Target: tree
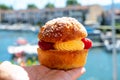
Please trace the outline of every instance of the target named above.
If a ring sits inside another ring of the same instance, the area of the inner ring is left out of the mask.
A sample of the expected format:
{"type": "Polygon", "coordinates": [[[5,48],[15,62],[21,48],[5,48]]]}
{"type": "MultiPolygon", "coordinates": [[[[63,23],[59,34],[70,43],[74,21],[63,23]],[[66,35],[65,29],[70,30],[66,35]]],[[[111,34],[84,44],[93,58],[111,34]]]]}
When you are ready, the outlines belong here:
{"type": "Polygon", "coordinates": [[[54,8],[55,7],[54,4],[50,3],[47,3],[45,6],[45,8],[54,8]]]}
{"type": "Polygon", "coordinates": [[[28,4],[27,8],[30,9],[37,9],[36,5],[32,4],[28,4]]]}
{"type": "Polygon", "coordinates": [[[76,1],[78,0],[67,0],[66,2],[66,6],[77,5],[81,5],[76,1]]]}
{"type": "Polygon", "coordinates": [[[9,7],[3,4],[1,4],[0,7],[0,9],[7,10],[12,10],[13,9],[11,5],[11,7],[9,7]]]}

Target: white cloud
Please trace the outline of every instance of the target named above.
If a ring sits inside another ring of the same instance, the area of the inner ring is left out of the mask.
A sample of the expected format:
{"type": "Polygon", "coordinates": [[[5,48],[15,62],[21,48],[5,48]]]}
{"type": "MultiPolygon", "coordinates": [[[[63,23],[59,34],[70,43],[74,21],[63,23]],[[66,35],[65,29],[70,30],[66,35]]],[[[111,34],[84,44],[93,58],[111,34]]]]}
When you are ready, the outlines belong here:
{"type": "MultiPolygon", "coordinates": [[[[83,5],[89,5],[94,4],[107,5],[112,3],[112,0],[79,0],[79,2],[83,5]]],[[[120,0],[114,0],[114,3],[120,3],[120,0]]]]}

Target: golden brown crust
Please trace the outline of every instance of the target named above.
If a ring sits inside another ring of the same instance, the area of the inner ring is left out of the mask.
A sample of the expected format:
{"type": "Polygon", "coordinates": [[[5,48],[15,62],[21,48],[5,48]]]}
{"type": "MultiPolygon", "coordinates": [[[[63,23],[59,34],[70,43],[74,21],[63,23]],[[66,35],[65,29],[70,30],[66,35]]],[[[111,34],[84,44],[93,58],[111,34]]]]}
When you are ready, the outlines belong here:
{"type": "MultiPolygon", "coordinates": [[[[84,29],[83,25],[79,23],[76,19],[69,17],[61,17],[63,18],[59,18],[48,21],[41,29],[39,35],[38,33],[38,38],[42,41],[55,43],[58,42],[63,42],[71,40],[81,39],[86,37],[87,36],[87,32],[85,28],[84,29]]],[[[65,70],[74,68],[81,67],[85,65],[88,52],[88,50],[87,49],[71,51],[63,50],[65,51],[61,50],[42,50],[39,48],[37,49],[38,53],[38,57],[40,64],[44,65],[50,68],[59,69],[63,69],[65,70]]]]}
{"type": "Polygon", "coordinates": [[[83,38],[87,36],[87,34],[86,30],[83,26],[83,25],[79,23],[76,19],[69,17],[64,17],[55,19],[52,20],[47,22],[41,29],[40,34],[39,32],[38,37],[41,41],[42,40],[46,42],[54,42],[52,43],[58,42],[62,42],[75,39],[79,38],[83,38]]]}
{"type": "Polygon", "coordinates": [[[87,56],[88,54],[88,50],[86,49],[78,51],[65,51],[51,50],[42,50],[39,48],[37,49],[38,53],[38,58],[40,62],[40,64],[41,64],[53,69],[61,69],[68,70],[69,69],[81,67],[85,65],[87,56]]]}

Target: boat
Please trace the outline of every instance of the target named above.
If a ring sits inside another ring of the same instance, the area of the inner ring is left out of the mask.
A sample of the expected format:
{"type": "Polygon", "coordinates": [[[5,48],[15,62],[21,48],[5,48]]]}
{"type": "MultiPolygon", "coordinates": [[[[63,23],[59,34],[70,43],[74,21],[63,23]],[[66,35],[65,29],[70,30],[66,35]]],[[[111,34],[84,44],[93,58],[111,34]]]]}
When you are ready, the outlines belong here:
{"type": "Polygon", "coordinates": [[[92,40],[93,42],[92,48],[101,47],[103,46],[103,43],[100,36],[101,36],[101,31],[96,29],[96,28],[89,26],[85,26],[88,33],[88,38],[92,40]]]}
{"type": "Polygon", "coordinates": [[[112,51],[114,47],[116,50],[116,51],[120,51],[120,40],[116,40],[115,47],[114,46],[112,42],[110,40],[106,39],[105,41],[104,39],[104,45],[107,51],[112,51]]]}
{"type": "Polygon", "coordinates": [[[112,32],[110,31],[105,32],[107,33],[103,33],[101,34],[101,38],[102,40],[106,50],[111,52],[113,49],[114,48],[117,50],[115,51],[120,51],[120,37],[116,35],[115,38],[116,36],[115,46],[115,48],[113,43],[112,40],[112,32]]]}
{"type": "Polygon", "coordinates": [[[14,45],[8,46],[8,53],[9,53],[13,56],[11,57],[12,59],[15,63],[16,65],[16,63],[20,65],[22,65],[26,64],[26,63],[30,58],[30,60],[34,59],[32,58],[37,59],[37,51],[38,45],[36,44],[32,44],[28,43],[28,41],[24,38],[20,37],[16,40],[16,44],[14,45]]]}
{"type": "Polygon", "coordinates": [[[25,44],[26,45],[13,46],[9,46],[8,48],[8,52],[11,54],[23,53],[28,54],[37,54],[37,50],[38,46],[37,45],[25,44]]]}
{"type": "Polygon", "coordinates": [[[37,51],[38,45],[36,44],[32,44],[28,42],[25,38],[19,37],[16,41],[14,45],[12,45],[8,46],[8,53],[11,54],[11,58],[13,61],[13,63],[20,65],[26,65],[26,62],[30,60],[37,60],[37,51]]]}
{"type": "Polygon", "coordinates": [[[16,40],[16,44],[14,45],[8,46],[8,52],[11,54],[23,53],[30,54],[37,54],[37,50],[38,46],[37,44],[33,44],[27,43],[29,42],[25,39],[21,37],[20,37],[16,40]]]}

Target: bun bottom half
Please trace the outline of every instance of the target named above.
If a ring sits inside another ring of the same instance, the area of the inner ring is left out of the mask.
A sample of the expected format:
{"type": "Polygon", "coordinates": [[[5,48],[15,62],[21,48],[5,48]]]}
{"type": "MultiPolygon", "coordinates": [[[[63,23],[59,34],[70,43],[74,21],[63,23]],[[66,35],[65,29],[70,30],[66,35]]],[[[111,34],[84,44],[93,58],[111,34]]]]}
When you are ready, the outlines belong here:
{"type": "Polygon", "coordinates": [[[86,61],[88,53],[88,49],[81,50],[75,51],[62,51],[58,50],[60,51],[56,50],[42,50],[39,48],[37,49],[38,53],[38,59],[40,63],[41,64],[52,69],[61,69],[66,70],[75,68],[82,67],[86,64],[86,61]]]}

